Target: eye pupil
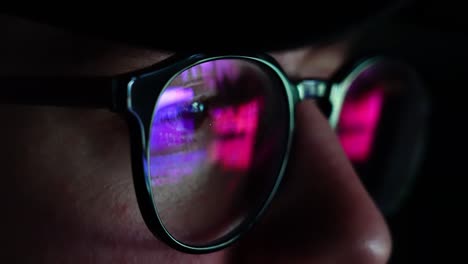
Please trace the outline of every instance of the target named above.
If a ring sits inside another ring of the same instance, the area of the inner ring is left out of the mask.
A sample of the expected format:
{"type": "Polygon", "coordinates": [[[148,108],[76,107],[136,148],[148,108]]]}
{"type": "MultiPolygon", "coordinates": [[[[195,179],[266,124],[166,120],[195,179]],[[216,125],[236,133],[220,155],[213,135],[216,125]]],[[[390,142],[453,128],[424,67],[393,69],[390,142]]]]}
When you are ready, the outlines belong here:
{"type": "Polygon", "coordinates": [[[195,129],[199,128],[204,121],[207,116],[206,108],[204,104],[199,102],[194,102],[188,107],[187,111],[184,111],[184,115],[183,117],[188,119],[192,121],[193,122],[193,126],[195,129]]]}

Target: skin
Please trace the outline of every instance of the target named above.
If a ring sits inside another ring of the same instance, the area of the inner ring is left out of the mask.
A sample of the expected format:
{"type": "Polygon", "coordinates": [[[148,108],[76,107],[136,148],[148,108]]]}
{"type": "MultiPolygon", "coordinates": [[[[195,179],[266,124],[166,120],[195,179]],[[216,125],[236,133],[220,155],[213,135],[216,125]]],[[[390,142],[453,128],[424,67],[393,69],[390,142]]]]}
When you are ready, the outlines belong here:
{"type": "MultiPolygon", "coordinates": [[[[140,216],[132,183],[128,133],[125,121],[120,116],[105,110],[1,105],[0,118],[4,124],[0,132],[0,163],[2,167],[0,194],[2,215],[0,222],[2,262],[29,263],[360,263],[386,263],[391,251],[391,240],[384,220],[361,183],[326,120],[312,101],[298,103],[296,110],[297,127],[289,167],[283,184],[271,207],[257,226],[235,245],[219,252],[203,255],[189,255],[173,250],[152,236],[140,216]]],[[[36,74],[111,75],[148,66],[171,54],[141,49],[65,33],[55,29],[3,15],[0,19],[0,33],[5,37],[0,44],[0,73],[4,75],[19,74],[36,74]]],[[[338,44],[325,47],[309,47],[299,50],[278,52],[273,55],[291,77],[312,76],[325,78],[338,68],[345,58],[346,45],[338,44]]]]}

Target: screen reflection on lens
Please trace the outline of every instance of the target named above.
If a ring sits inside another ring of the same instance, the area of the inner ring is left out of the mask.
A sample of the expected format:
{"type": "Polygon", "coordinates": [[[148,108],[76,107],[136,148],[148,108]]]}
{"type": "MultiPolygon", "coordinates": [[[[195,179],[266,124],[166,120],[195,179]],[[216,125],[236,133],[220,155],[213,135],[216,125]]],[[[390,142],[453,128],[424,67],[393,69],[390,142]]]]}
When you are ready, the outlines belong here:
{"type": "Polygon", "coordinates": [[[347,96],[344,101],[342,107],[337,128],[337,132],[342,146],[347,156],[352,162],[363,163],[367,161],[371,154],[376,135],[376,132],[380,118],[385,96],[384,90],[381,86],[377,85],[357,96],[347,96]]]}
{"type": "Polygon", "coordinates": [[[154,111],[149,143],[149,171],[153,197],[160,220],[171,235],[179,241],[193,245],[203,245],[227,235],[259,208],[269,195],[277,177],[287,139],[289,109],[286,103],[288,98],[281,94],[285,87],[278,79],[260,65],[247,60],[237,59],[223,59],[205,62],[189,68],[170,81],[159,97],[154,111]]]}

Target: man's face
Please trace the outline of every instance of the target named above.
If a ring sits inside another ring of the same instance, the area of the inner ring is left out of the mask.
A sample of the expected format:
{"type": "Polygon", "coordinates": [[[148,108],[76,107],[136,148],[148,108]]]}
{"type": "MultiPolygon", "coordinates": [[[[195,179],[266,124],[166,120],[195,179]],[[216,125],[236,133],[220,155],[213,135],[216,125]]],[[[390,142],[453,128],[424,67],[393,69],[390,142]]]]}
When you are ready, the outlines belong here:
{"type": "MultiPolygon", "coordinates": [[[[0,117],[4,124],[0,132],[2,176],[0,196],[3,214],[0,219],[2,256],[5,262],[27,263],[385,263],[390,253],[390,238],[385,222],[359,180],[327,121],[312,101],[303,101],[296,106],[296,130],[288,169],[280,191],[265,216],[242,240],[225,250],[205,255],[189,255],[173,250],[154,237],[143,222],[136,201],[132,180],[128,133],[125,120],[108,110],[0,105],[0,117]]],[[[60,74],[78,76],[113,75],[146,67],[172,55],[164,52],[140,49],[68,34],[55,29],[9,17],[0,17],[0,76],[15,75],[49,75],[60,74]]],[[[338,68],[345,58],[346,45],[339,44],[325,47],[313,47],[272,54],[290,76],[326,78],[338,68]]],[[[230,144],[221,141],[213,143],[213,151],[222,152],[230,144]]],[[[215,116],[229,115],[229,109],[220,109],[215,116]]],[[[228,166],[239,167],[243,164],[224,160],[228,166]]]]}

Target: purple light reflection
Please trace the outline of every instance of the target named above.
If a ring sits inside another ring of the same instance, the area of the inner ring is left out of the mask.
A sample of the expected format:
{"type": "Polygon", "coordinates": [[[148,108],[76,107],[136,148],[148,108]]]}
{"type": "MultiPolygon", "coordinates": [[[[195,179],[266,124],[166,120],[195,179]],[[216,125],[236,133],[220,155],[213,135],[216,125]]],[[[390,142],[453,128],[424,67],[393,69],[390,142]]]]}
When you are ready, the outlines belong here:
{"type": "Polygon", "coordinates": [[[150,169],[152,177],[151,178],[152,185],[157,186],[165,185],[170,184],[176,184],[184,179],[183,178],[194,174],[194,169],[200,166],[206,158],[206,150],[200,150],[198,151],[189,151],[181,152],[170,154],[154,156],[150,156],[150,169]]]}
{"type": "Polygon", "coordinates": [[[150,172],[152,185],[159,186],[169,184],[176,184],[186,177],[194,174],[206,156],[206,151],[200,146],[195,146],[199,149],[188,149],[188,147],[193,145],[195,134],[194,120],[181,116],[181,112],[184,111],[186,104],[192,102],[194,96],[194,92],[192,88],[184,87],[169,87],[164,90],[159,99],[156,108],[151,130],[150,153],[150,172]]]}
{"type": "Polygon", "coordinates": [[[160,96],[158,100],[156,108],[156,112],[160,109],[166,106],[174,103],[187,102],[192,100],[194,96],[194,92],[192,88],[182,87],[167,87],[164,91],[160,96]]]}

